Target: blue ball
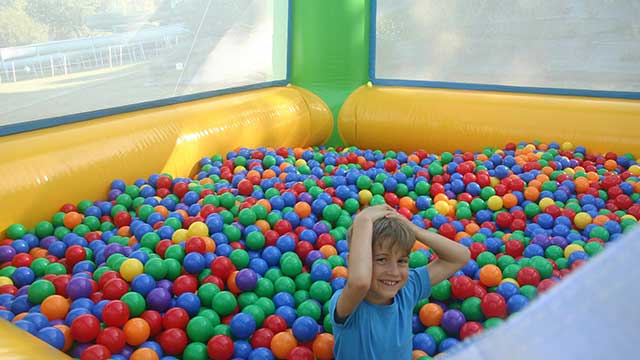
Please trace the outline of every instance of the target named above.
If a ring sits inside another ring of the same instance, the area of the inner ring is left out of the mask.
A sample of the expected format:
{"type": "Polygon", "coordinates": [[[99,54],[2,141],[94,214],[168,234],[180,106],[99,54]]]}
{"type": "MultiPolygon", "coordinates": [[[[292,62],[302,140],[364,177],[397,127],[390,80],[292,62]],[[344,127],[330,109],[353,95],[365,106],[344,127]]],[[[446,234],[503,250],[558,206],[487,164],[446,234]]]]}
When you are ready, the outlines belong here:
{"type": "Polygon", "coordinates": [[[192,252],[185,255],[183,262],[183,266],[186,272],[193,274],[198,274],[204,269],[205,265],[205,260],[203,255],[197,252],[192,252]]]}
{"type": "Polygon", "coordinates": [[[419,314],[414,313],[412,316],[412,330],[413,334],[423,333],[422,332],[426,329],[424,325],[422,323],[418,315],[419,314]]]}
{"type": "Polygon", "coordinates": [[[236,340],[234,343],[234,351],[233,356],[234,358],[247,359],[252,351],[252,347],[250,343],[244,340],[236,340]]]}
{"type": "Polygon", "coordinates": [[[514,313],[519,311],[527,305],[529,301],[527,297],[523,295],[519,294],[516,294],[512,296],[507,300],[507,308],[510,314],[514,313]]]}
{"type": "Polygon", "coordinates": [[[50,324],[46,316],[40,313],[29,313],[22,319],[24,320],[32,322],[36,327],[37,330],[39,330],[46,327],[50,325],[50,324]]]}
{"type": "Polygon", "coordinates": [[[0,310],[0,319],[5,319],[3,320],[9,321],[13,320],[14,316],[15,316],[11,311],[7,310],[0,310]]]}
{"type": "Polygon", "coordinates": [[[312,268],[311,273],[310,275],[313,282],[321,280],[326,281],[330,281],[332,274],[332,270],[327,264],[321,263],[316,263],[312,268]]]}
{"type": "Polygon", "coordinates": [[[499,284],[496,290],[497,293],[501,295],[507,300],[513,296],[517,294],[519,294],[519,287],[516,285],[510,282],[506,282],[499,284]]]}
{"type": "Polygon", "coordinates": [[[460,341],[454,338],[446,338],[439,344],[438,349],[439,352],[445,352],[457,345],[460,341]]]}
{"type": "Polygon", "coordinates": [[[531,258],[535,256],[544,256],[544,250],[540,245],[534,244],[529,244],[525,249],[523,255],[528,258],[531,258]]]}
{"type": "Polygon", "coordinates": [[[156,283],[155,279],[151,276],[143,273],[138,275],[133,279],[131,283],[131,287],[135,292],[139,293],[143,296],[146,297],[150,291],[156,287],[156,283]]]}
{"type": "Polygon", "coordinates": [[[158,343],[154,341],[147,341],[145,342],[138,347],[143,348],[149,348],[153,350],[159,356],[157,357],[162,357],[164,353],[162,348],[159,343],[158,343]]]}
{"type": "Polygon", "coordinates": [[[294,321],[292,328],[294,336],[301,342],[309,342],[313,340],[317,335],[318,327],[316,321],[312,318],[308,316],[301,316],[294,321]]]}
{"type": "Polygon", "coordinates": [[[199,297],[194,293],[189,292],[185,292],[180,295],[176,300],[176,306],[183,308],[191,317],[193,317],[198,314],[201,304],[199,297]]]}
{"type": "Polygon", "coordinates": [[[270,349],[263,347],[253,349],[249,355],[248,360],[273,360],[275,359],[270,349]]]}
{"type": "Polygon", "coordinates": [[[431,335],[421,332],[413,337],[413,350],[420,350],[426,352],[430,356],[435,355],[437,346],[436,342],[431,335]]]}
{"type": "Polygon", "coordinates": [[[14,323],[14,325],[24,330],[33,335],[37,335],[37,331],[38,331],[35,325],[31,322],[24,320],[19,320],[14,323]]]}
{"type": "Polygon", "coordinates": [[[256,324],[255,319],[251,315],[244,313],[239,313],[234,315],[230,323],[230,329],[233,336],[239,339],[248,339],[254,332],[256,328],[256,324]]]}
{"type": "Polygon", "coordinates": [[[15,314],[26,312],[34,305],[29,302],[27,295],[22,295],[15,297],[13,301],[10,306],[10,310],[15,314]]]}
{"type": "Polygon", "coordinates": [[[297,315],[296,311],[293,307],[289,306],[281,306],[276,309],[275,313],[283,318],[286,322],[288,327],[291,327],[297,317],[297,315]]]}
{"type": "Polygon", "coordinates": [[[34,271],[27,267],[18,267],[13,273],[11,277],[13,281],[15,286],[18,288],[22,287],[22,286],[31,284],[35,279],[35,275],[34,271]]]}
{"type": "Polygon", "coordinates": [[[265,248],[264,248],[262,252],[262,258],[266,261],[269,266],[275,266],[279,265],[279,263],[282,253],[278,247],[274,246],[269,246],[265,248]]]}
{"type": "Polygon", "coordinates": [[[36,336],[43,341],[59,350],[63,349],[65,343],[65,339],[63,333],[58,328],[52,327],[44,327],[37,332],[36,336]]]}
{"type": "Polygon", "coordinates": [[[588,260],[589,256],[586,252],[582,251],[574,251],[574,252],[570,254],[567,260],[570,267],[576,260],[588,260]]]}
{"type": "Polygon", "coordinates": [[[294,296],[287,292],[280,292],[275,294],[272,300],[277,309],[278,308],[284,306],[294,307],[295,305],[295,301],[294,296]]]}
{"type": "Polygon", "coordinates": [[[71,326],[72,322],[79,316],[85,314],[92,314],[90,310],[85,308],[78,308],[76,309],[70,310],[65,318],[65,321],[64,321],[67,326],[71,326]]]}
{"type": "Polygon", "coordinates": [[[102,318],[102,314],[103,310],[106,305],[111,300],[105,300],[100,301],[93,306],[93,309],[91,309],[91,313],[95,316],[101,321],[103,320],[102,318]]]}

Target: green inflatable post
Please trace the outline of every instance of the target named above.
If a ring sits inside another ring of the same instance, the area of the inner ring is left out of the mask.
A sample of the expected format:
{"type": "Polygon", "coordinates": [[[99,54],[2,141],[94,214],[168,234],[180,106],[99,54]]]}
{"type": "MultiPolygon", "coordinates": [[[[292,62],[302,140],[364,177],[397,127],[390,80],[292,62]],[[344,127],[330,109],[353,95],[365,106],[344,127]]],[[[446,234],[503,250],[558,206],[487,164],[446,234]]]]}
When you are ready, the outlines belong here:
{"type": "Polygon", "coordinates": [[[336,121],[333,132],[326,145],[333,146],[344,145],[339,136],[336,125],[339,111],[344,101],[354,90],[368,81],[370,18],[370,0],[326,0],[320,1],[292,0],[292,20],[291,61],[290,76],[292,84],[308,89],[317,95],[328,104],[336,121]]]}

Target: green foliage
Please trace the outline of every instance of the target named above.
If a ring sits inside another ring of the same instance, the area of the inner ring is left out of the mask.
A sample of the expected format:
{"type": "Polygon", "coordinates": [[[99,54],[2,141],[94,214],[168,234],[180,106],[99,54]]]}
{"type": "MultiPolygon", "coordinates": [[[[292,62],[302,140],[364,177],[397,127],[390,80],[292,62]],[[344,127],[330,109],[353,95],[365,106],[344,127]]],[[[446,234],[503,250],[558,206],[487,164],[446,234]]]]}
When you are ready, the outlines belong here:
{"type": "Polygon", "coordinates": [[[36,21],[24,11],[24,1],[16,1],[0,0],[0,48],[23,45],[39,42],[43,42],[48,40],[47,30],[47,26],[36,21]]]}

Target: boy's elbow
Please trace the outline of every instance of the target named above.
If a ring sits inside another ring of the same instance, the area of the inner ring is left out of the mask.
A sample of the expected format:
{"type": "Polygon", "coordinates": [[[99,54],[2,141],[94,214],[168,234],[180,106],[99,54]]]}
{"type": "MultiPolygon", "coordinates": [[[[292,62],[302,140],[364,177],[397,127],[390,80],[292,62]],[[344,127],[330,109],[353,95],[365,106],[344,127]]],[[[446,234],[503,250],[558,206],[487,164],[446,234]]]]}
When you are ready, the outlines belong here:
{"type": "Polygon", "coordinates": [[[370,282],[365,280],[359,279],[349,279],[347,283],[348,286],[354,291],[360,293],[365,293],[369,291],[370,283],[370,282]]]}
{"type": "Polygon", "coordinates": [[[467,247],[463,247],[463,248],[460,254],[460,259],[459,263],[461,266],[462,267],[466,265],[469,261],[471,259],[471,255],[470,251],[467,247]]]}

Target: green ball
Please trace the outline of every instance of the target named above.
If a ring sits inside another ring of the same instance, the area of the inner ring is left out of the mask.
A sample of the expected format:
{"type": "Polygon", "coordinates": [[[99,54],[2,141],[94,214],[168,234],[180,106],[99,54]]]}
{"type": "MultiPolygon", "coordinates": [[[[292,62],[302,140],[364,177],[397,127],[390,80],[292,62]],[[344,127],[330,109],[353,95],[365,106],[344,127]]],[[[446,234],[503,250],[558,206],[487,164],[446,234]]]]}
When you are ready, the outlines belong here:
{"type": "Polygon", "coordinates": [[[242,309],[242,312],[251,315],[254,319],[256,323],[257,327],[261,327],[264,320],[266,316],[264,311],[261,307],[254,304],[250,305],[249,305],[242,309]]]}
{"type": "Polygon", "coordinates": [[[456,218],[459,219],[471,219],[472,217],[472,212],[470,208],[466,207],[460,207],[460,208],[456,210],[456,218]]]}
{"type": "Polygon", "coordinates": [[[26,234],[27,233],[27,229],[21,224],[14,224],[10,225],[6,232],[7,237],[15,240],[23,238],[26,234]]]}
{"type": "Polygon", "coordinates": [[[317,321],[320,319],[321,313],[321,309],[316,303],[311,300],[306,300],[298,306],[296,310],[298,317],[305,316],[309,316],[317,321]]]}
{"type": "Polygon", "coordinates": [[[34,259],[30,266],[31,270],[33,270],[35,274],[36,277],[42,277],[45,273],[47,265],[51,262],[45,258],[38,258],[34,259]]]}
{"type": "Polygon", "coordinates": [[[156,258],[150,258],[144,265],[144,272],[149,275],[153,277],[156,281],[164,279],[167,274],[168,269],[166,263],[162,259],[156,258]]]}
{"type": "Polygon", "coordinates": [[[200,316],[204,317],[209,320],[209,323],[210,321],[212,327],[213,327],[219,324],[221,320],[220,317],[214,310],[206,308],[201,308],[198,313],[198,316],[200,316]]]}
{"type": "Polygon", "coordinates": [[[517,279],[517,274],[522,267],[522,266],[516,263],[515,263],[508,265],[503,271],[503,278],[506,278],[517,279]]]}
{"type": "Polygon", "coordinates": [[[559,270],[565,269],[569,267],[568,260],[568,259],[567,259],[563,257],[556,259],[556,264],[559,270]]]}
{"type": "Polygon", "coordinates": [[[437,162],[434,162],[429,165],[428,170],[431,176],[441,175],[444,173],[444,169],[442,168],[441,164],[437,162]]]}
{"type": "Polygon", "coordinates": [[[527,267],[531,266],[531,259],[529,258],[523,258],[525,257],[521,258],[516,262],[522,267],[527,267]]]}
{"type": "Polygon", "coordinates": [[[67,273],[65,266],[59,263],[51,263],[46,266],[45,270],[45,274],[49,274],[62,275],[67,273]]]}
{"type": "Polygon", "coordinates": [[[479,198],[476,198],[472,200],[470,204],[471,209],[474,213],[479,211],[487,209],[487,207],[486,202],[479,198]]]}
{"type": "Polygon", "coordinates": [[[217,312],[220,316],[226,316],[232,313],[237,305],[238,305],[235,296],[231,292],[227,291],[221,291],[215,295],[213,299],[212,306],[213,310],[217,312]]]}
{"type": "Polygon", "coordinates": [[[335,224],[341,214],[342,209],[341,209],[339,205],[335,204],[331,204],[327,206],[326,205],[322,212],[323,219],[335,224]]]}
{"type": "Polygon", "coordinates": [[[55,294],[55,287],[50,281],[46,280],[37,280],[31,284],[28,289],[28,299],[30,303],[36,304],[40,304],[45,299],[50,296],[55,294]]]}
{"type": "Polygon", "coordinates": [[[599,226],[597,226],[592,229],[589,233],[589,237],[592,238],[598,238],[605,241],[609,241],[610,235],[607,229],[603,227],[599,226]]]}
{"type": "Polygon", "coordinates": [[[430,326],[432,327],[428,327],[425,331],[425,333],[429,334],[435,341],[438,346],[442,341],[448,337],[445,331],[439,326],[430,326]]]}
{"type": "Polygon", "coordinates": [[[140,240],[140,243],[142,247],[154,250],[159,242],[161,241],[160,237],[157,233],[153,232],[149,232],[145,234],[144,234],[140,240]]]}
{"type": "Polygon", "coordinates": [[[585,244],[584,249],[586,253],[590,256],[596,255],[604,249],[602,245],[600,243],[596,242],[592,242],[585,244]]]}
{"type": "Polygon", "coordinates": [[[497,264],[499,268],[503,271],[504,271],[507,266],[515,263],[515,259],[512,256],[508,255],[504,255],[497,259],[497,264]]]}
{"type": "Polygon", "coordinates": [[[490,318],[486,320],[483,325],[485,329],[489,329],[500,325],[503,323],[503,320],[499,318],[490,318]]]}
{"type": "Polygon", "coordinates": [[[538,290],[535,286],[529,285],[524,285],[518,290],[520,290],[520,294],[526,296],[529,300],[533,300],[537,295],[538,290]]]}
{"type": "Polygon", "coordinates": [[[286,257],[282,256],[280,260],[280,266],[283,274],[292,278],[296,276],[302,272],[303,265],[301,260],[296,256],[286,257]]]}
{"type": "Polygon", "coordinates": [[[451,295],[451,285],[448,279],[443,281],[433,286],[432,291],[431,297],[435,299],[440,301],[444,301],[449,299],[451,295]]]}
{"type": "Polygon", "coordinates": [[[275,293],[274,285],[272,281],[270,279],[266,278],[260,278],[257,282],[256,287],[254,291],[259,297],[263,297],[272,298],[275,293]]]}
{"type": "Polygon", "coordinates": [[[530,203],[526,205],[524,210],[526,215],[528,218],[532,218],[540,213],[541,211],[540,207],[536,204],[534,203],[530,203]]]}
{"type": "Polygon", "coordinates": [[[415,184],[414,189],[417,195],[428,195],[431,187],[429,183],[423,180],[420,180],[415,184]]]}
{"type": "Polygon", "coordinates": [[[308,291],[304,290],[297,290],[293,295],[296,307],[300,305],[302,303],[310,298],[309,293],[308,291]]]}
{"type": "Polygon", "coordinates": [[[214,336],[219,335],[225,335],[229,337],[231,337],[232,336],[230,328],[230,326],[225,324],[219,324],[215,326],[214,325],[213,332],[214,336]]]}
{"type": "Polygon", "coordinates": [[[282,273],[280,269],[276,268],[271,268],[265,273],[264,278],[269,279],[275,286],[275,282],[281,277],[282,277],[282,273]]]}
{"type": "Polygon", "coordinates": [[[362,175],[357,178],[356,185],[360,190],[364,189],[368,189],[371,187],[372,183],[371,179],[367,176],[366,175],[362,175]]]}
{"type": "Polygon", "coordinates": [[[144,297],[140,293],[134,292],[128,292],[122,296],[120,300],[127,304],[128,308],[129,308],[131,317],[136,317],[143,313],[146,309],[146,302],[144,297]]]}
{"type": "Polygon", "coordinates": [[[264,246],[265,242],[265,238],[263,234],[259,231],[255,231],[250,233],[246,236],[246,245],[248,249],[255,250],[261,250],[264,246]]]}
{"type": "Polygon", "coordinates": [[[236,201],[236,199],[232,193],[228,192],[224,193],[219,196],[221,206],[226,208],[229,209],[235,205],[236,201]]]}
{"type": "Polygon", "coordinates": [[[165,259],[174,259],[178,261],[181,264],[185,256],[185,252],[184,248],[180,245],[176,244],[169,246],[166,250],[164,255],[165,259]]]}
{"type": "Polygon", "coordinates": [[[52,223],[47,221],[42,221],[37,224],[35,228],[35,235],[42,239],[43,238],[52,235],[54,231],[54,227],[52,223]]]}
{"type": "Polygon", "coordinates": [[[267,316],[274,314],[276,309],[275,305],[271,299],[266,297],[260,297],[254,304],[262,309],[266,317],[267,316]]]}
{"type": "Polygon", "coordinates": [[[333,291],[331,286],[328,282],[319,280],[313,283],[309,291],[310,297],[318,301],[323,304],[331,298],[333,291]]]}
{"type": "Polygon", "coordinates": [[[213,327],[210,321],[206,317],[202,316],[194,316],[188,323],[186,329],[187,334],[190,340],[203,343],[208,341],[213,335],[213,327]]]}
{"type": "Polygon", "coordinates": [[[545,256],[555,261],[555,260],[564,256],[564,252],[562,248],[560,246],[554,245],[550,245],[552,246],[547,247],[545,251],[545,256]]]}
{"type": "Polygon", "coordinates": [[[238,220],[242,225],[247,226],[255,223],[257,219],[257,216],[253,210],[249,208],[244,208],[239,212],[238,216],[238,220]]]}
{"type": "Polygon", "coordinates": [[[167,269],[167,273],[166,277],[167,279],[172,281],[174,280],[181,275],[182,268],[180,262],[179,262],[175,259],[170,258],[164,260],[165,265],[167,269]]]}
{"type": "Polygon", "coordinates": [[[481,299],[476,297],[469,297],[462,302],[461,309],[462,313],[464,314],[467,321],[482,321],[484,317],[481,307],[481,299]]]}
{"type": "Polygon", "coordinates": [[[249,255],[245,250],[241,249],[234,249],[229,256],[229,258],[234,265],[235,265],[238,270],[246,268],[248,266],[250,259],[249,255]]]}
{"type": "Polygon", "coordinates": [[[198,292],[197,290],[197,295],[200,300],[202,305],[205,306],[210,307],[212,303],[214,296],[221,291],[216,284],[209,283],[205,283],[199,287],[198,292]]]}
{"type": "Polygon", "coordinates": [[[495,265],[498,263],[494,254],[488,251],[484,251],[478,255],[476,261],[477,263],[479,268],[481,268],[486,265],[489,264],[495,265]]]}
{"type": "Polygon", "coordinates": [[[414,268],[423,267],[427,265],[428,261],[428,257],[424,252],[420,251],[414,251],[416,252],[411,252],[409,256],[409,266],[410,268],[414,268]]]}
{"type": "Polygon", "coordinates": [[[258,298],[258,296],[253,292],[244,292],[239,295],[237,299],[240,309],[242,309],[256,302],[258,298]]]}
{"type": "Polygon", "coordinates": [[[489,186],[482,188],[480,195],[481,198],[486,201],[491,197],[495,195],[496,195],[495,189],[489,186]]]}
{"type": "Polygon", "coordinates": [[[332,255],[326,260],[328,260],[330,264],[332,269],[336,267],[337,266],[344,266],[345,262],[343,258],[341,256],[337,255],[332,255]]]}
{"type": "Polygon", "coordinates": [[[546,279],[552,276],[553,271],[553,267],[551,263],[547,259],[540,256],[534,256],[531,260],[531,266],[537,270],[540,275],[541,279],[546,279]]]}
{"type": "Polygon", "coordinates": [[[288,277],[284,276],[282,276],[276,280],[274,284],[275,290],[276,293],[281,292],[287,292],[293,295],[294,294],[296,290],[296,286],[294,280],[288,277]]]}
{"type": "Polygon", "coordinates": [[[331,321],[331,317],[330,314],[326,314],[323,321],[323,325],[325,332],[332,334],[333,334],[333,329],[331,321]]]}
{"type": "MultiPolygon", "coordinates": [[[[186,347],[182,355],[183,360],[207,360],[209,359],[207,347],[204,343],[198,342],[190,342],[186,347]]],[[[211,329],[211,333],[213,334],[213,329],[211,329]]]]}
{"type": "Polygon", "coordinates": [[[296,289],[301,290],[309,291],[312,282],[310,273],[306,272],[301,272],[303,273],[298,274],[295,278],[296,289]]]}
{"type": "Polygon", "coordinates": [[[225,224],[223,230],[224,235],[227,237],[229,242],[235,242],[240,241],[240,240],[242,236],[241,230],[237,227],[232,225],[225,224]]]}

